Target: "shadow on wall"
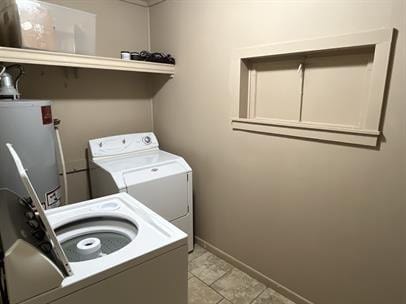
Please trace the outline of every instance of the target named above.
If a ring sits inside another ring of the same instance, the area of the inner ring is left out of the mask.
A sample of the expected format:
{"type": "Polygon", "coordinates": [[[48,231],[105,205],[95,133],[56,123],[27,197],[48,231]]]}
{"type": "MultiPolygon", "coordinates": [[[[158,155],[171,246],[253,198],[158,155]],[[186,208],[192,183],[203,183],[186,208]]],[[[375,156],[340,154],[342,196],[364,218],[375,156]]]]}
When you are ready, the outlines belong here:
{"type": "Polygon", "coordinates": [[[392,75],[393,65],[394,63],[395,53],[399,32],[397,29],[394,29],[390,55],[389,60],[386,83],[385,87],[383,103],[382,108],[382,114],[379,129],[382,132],[381,139],[379,142],[379,147],[381,143],[382,142],[386,142],[386,139],[384,135],[384,127],[386,112],[388,97],[389,94],[392,75]]]}
{"type": "Polygon", "coordinates": [[[143,73],[78,68],[45,66],[24,65],[25,73],[21,81],[21,85],[20,90],[22,94],[22,98],[37,99],[48,99],[52,100],[65,99],[75,99],[84,100],[88,99],[109,100],[125,99],[140,100],[151,99],[162,87],[169,79],[170,77],[166,75],[154,75],[143,73]]]}

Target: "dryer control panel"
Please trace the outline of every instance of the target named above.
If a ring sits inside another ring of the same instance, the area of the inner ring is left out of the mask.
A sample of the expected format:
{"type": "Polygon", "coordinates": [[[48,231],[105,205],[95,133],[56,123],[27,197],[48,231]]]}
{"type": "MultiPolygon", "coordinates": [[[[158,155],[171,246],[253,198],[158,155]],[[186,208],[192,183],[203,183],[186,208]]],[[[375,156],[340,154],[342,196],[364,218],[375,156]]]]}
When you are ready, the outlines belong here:
{"type": "Polygon", "coordinates": [[[89,140],[89,148],[90,154],[93,159],[101,157],[108,157],[121,155],[152,150],[159,148],[159,144],[155,135],[151,132],[147,132],[145,133],[137,133],[121,135],[89,140]]]}

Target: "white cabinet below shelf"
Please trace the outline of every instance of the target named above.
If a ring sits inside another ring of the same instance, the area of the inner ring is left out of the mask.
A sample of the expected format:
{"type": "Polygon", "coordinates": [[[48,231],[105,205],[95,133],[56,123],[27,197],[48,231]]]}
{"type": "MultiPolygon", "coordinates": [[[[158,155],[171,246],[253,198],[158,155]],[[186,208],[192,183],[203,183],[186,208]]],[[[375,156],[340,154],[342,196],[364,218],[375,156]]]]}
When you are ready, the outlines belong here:
{"type": "Polygon", "coordinates": [[[175,72],[175,65],[167,64],[141,61],[132,61],[113,58],[93,56],[54,52],[26,49],[0,47],[0,62],[41,65],[96,69],[112,70],[138,72],[149,73],[173,75],[175,72]]]}

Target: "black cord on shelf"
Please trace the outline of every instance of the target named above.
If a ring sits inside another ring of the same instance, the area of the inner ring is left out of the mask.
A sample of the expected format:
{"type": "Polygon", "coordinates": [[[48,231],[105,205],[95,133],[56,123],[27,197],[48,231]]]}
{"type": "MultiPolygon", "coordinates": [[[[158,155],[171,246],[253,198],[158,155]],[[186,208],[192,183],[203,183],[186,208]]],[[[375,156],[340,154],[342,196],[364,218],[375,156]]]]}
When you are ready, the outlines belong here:
{"type": "Polygon", "coordinates": [[[131,52],[130,55],[131,60],[144,61],[152,62],[169,64],[173,64],[173,66],[176,62],[175,58],[172,55],[164,53],[159,53],[157,52],[153,53],[143,50],[145,51],[137,52],[131,52]]]}

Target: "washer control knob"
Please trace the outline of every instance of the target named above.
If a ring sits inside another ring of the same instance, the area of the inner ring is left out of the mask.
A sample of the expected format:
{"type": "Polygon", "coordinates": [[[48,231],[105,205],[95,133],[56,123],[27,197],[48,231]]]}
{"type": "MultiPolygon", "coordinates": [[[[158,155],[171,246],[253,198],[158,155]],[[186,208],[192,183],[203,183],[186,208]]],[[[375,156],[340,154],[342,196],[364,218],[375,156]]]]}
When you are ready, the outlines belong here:
{"type": "Polygon", "coordinates": [[[42,230],[36,230],[38,231],[33,232],[33,236],[39,241],[42,241],[43,240],[45,236],[45,232],[42,230]]]}
{"type": "Polygon", "coordinates": [[[34,212],[30,211],[26,211],[28,212],[25,212],[25,217],[29,220],[31,220],[35,218],[35,216],[34,212]]]}
{"type": "Polygon", "coordinates": [[[48,242],[44,242],[41,244],[40,245],[41,250],[45,253],[49,253],[52,249],[52,247],[51,243],[48,242]]]}
{"type": "Polygon", "coordinates": [[[146,136],[144,137],[143,138],[143,142],[147,145],[151,144],[152,141],[150,136],[146,136]]]}
{"type": "Polygon", "coordinates": [[[28,223],[30,227],[34,229],[38,229],[39,228],[39,224],[36,220],[32,219],[33,220],[29,220],[28,223]]]}

